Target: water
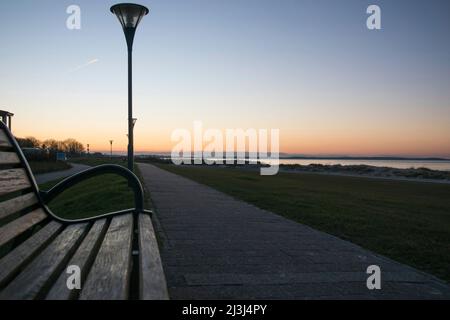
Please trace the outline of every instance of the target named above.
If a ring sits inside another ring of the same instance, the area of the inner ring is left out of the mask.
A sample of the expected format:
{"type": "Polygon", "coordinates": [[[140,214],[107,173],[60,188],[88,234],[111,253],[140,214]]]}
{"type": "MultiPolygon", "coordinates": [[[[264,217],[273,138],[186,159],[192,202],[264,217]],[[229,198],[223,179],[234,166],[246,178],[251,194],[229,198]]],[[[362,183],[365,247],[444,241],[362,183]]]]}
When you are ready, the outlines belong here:
{"type": "MultiPolygon", "coordinates": [[[[419,168],[427,168],[433,170],[446,171],[450,171],[450,160],[410,160],[406,159],[396,160],[368,160],[360,159],[362,160],[354,159],[280,159],[278,164],[291,165],[297,164],[305,166],[313,164],[332,165],[341,165],[345,166],[352,165],[365,165],[379,167],[386,167],[402,169],[419,168]]],[[[267,164],[275,164],[275,161],[270,159],[264,160],[261,159],[260,162],[267,164]]],[[[170,157],[161,157],[166,160],[170,160],[170,157]]],[[[219,158],[210,158],[210,160],[219,160],[219,158]]],[[[189,158],[185,159],[189,161],[189,158]]]]}
{"type": "MultiPolygon", "coordinates": [[[[450,160],[363,160],[331,159],[280,159],[280,164],[287,164],[285,165],[294,164],[304,165],[306,166],[311,164],[334,165],[366,165],[380,167],[388,167],[401,169],[418,168],[427,168],[433,170],[450,171],[450,160]]],[[[269,160],[264,160],[260,161],[269,164],[274,162],[269,160]]]]}

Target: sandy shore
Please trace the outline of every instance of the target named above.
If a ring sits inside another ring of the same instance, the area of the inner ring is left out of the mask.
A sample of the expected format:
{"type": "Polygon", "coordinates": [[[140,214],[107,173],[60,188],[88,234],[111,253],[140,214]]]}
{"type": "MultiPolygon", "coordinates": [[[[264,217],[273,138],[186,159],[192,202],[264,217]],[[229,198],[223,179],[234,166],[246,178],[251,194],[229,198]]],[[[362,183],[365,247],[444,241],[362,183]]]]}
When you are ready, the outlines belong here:
{"type": "Polygon", "coordinates": [[[338,172],[324,172],[312,171],[297,169],[288,169],[281,166],[279,172],[294,173],[304,173],[315,174],[326,175],[343,176],[347,177],[366,178],[386,180],[403,181],[414,182],[427,183],[431,183],[450,184],[450,180],[442,179],[434,179],[416,178],[412,178],[393,176],[378,176],[367,174],[354,174],[338,172]]]}

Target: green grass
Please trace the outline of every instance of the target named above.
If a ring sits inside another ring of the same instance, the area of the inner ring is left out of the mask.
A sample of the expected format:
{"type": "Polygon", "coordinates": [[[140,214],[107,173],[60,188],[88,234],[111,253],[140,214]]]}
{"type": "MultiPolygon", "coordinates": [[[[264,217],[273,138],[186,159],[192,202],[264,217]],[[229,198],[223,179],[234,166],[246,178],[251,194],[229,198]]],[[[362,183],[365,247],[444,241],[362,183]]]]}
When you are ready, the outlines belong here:
{"type": "MultiPolygon", "coordinates": [[[[98,177],[91,178],[65,191],[51,202],[49,206],[52,211],[57,215],[63,218],[70,219],[75,219],[91,217],[106,213],[134,207],[133,194],[129,188],[126,180],[122,177],[110,174],[106,174],[98,177]]],[[[49,190],[57,181],[53,181],[39,186],[41,190],[49,190]]]]}
{"type": "Polygon", "coordinates": [[[281,173],[276,176],[260,176],[258,172],[228,168],[198,167],[182,167],[170,165],[158,165],[162,168],[189,178],[212,187],[257,206],[355,243],[373,251],[433,274],[450,282],[450,185],[441,184],[397,181],[300,173],[281,173]]]}
{"type": "Polygon", "coordinates": [[[71,168],[70,164],[67,163],[62,161],[30,161],[29,164],[31,169],[34,174],[40,174],[58,171],[61,171],[66,170],[71,168]]]}
{"type": "MultiPolygon", "coordinates": [[[[128,187],[128,183],[126,179],[113,174],[107,174],[89,179],[65,191],[51,202],[49,206],[52,211],[57,215],[63,218],[70,219],[77,219],[91,217],[111,212],[130,208],[134,207],[134,198],[133,191],[128,187]]],[[[124,165],[126,163],[119,159],[115,159],[111,160],[106,158],[100,159],[88,159],[86,160],[80,159],[75,162],[89,165],[114,164],[124,165]]],[[[48,190],[61,180],[57,180],[39,186],[41,190],[48,190]]],[[[140,176],[137,166],[135,173],[140,176]]],[[[146,195],[147,200],[149,195],[146,195]]]]}

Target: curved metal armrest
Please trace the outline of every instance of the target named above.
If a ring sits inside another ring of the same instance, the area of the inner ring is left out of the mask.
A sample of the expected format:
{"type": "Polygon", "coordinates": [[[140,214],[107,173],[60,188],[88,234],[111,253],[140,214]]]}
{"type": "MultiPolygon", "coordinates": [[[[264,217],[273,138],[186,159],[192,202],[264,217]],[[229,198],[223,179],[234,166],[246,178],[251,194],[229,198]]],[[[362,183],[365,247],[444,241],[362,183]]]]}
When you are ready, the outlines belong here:
{"type": "MultiPolygon", "coordinates": [[[[83,181],[96,176],[106,174],[116,174],[126,178],[134,192],[135,204],[135,208],[117,212],[92,218],[91,220],[116,214],[121,214],[133,212],[146,212],[151,213],[151,211],[144,210],[144,194],[142,186],[139,180],[135,174],[129,170],[119,165],[101,165],[90,169],[88,169],[65,179],[57,184],[48,191],[40,191],[40,195],[44,203],[47,204],[57,196],[67,189],[83,181]]],[[[69,221],[59,218],[57,220],[63,220],[64,223],[69,221]]],[[[73,222],[80,222],[81,220],[74,220],[73,222]]],[[[89,219],[82,219],[87,220],[89,219]]]]}

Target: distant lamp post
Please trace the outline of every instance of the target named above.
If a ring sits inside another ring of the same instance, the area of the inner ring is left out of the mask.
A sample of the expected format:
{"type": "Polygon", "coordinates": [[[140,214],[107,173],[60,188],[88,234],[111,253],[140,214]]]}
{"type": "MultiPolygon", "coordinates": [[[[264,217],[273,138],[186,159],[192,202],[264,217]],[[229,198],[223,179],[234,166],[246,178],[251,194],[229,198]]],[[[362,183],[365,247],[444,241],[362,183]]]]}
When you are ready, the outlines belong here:
{"type": "Polygon", "coordinates": [[[87,144],[87,154],[89,157],[90,153],[90,144],[87,144]]]}
{"type": "Polygon", "coordinates": [[[112,157],[113,143],[115,141],[112,140],[110,140],[110,158],[112,161],[112,157]]]}
{"type": "Polygon", "coordinates": [[[132,172],[134,169],[134,135],[133,133],[134,123],[132,107],[132,51],[135,33],[136,33],[136,29],[143,17],[149,13],[149,9],[141,5],[128,3],[121,3],[111,7],[111,12],[117,16],[123,28],[125,34],[128,50],[128,133],[128,167],[132,172]]]}

